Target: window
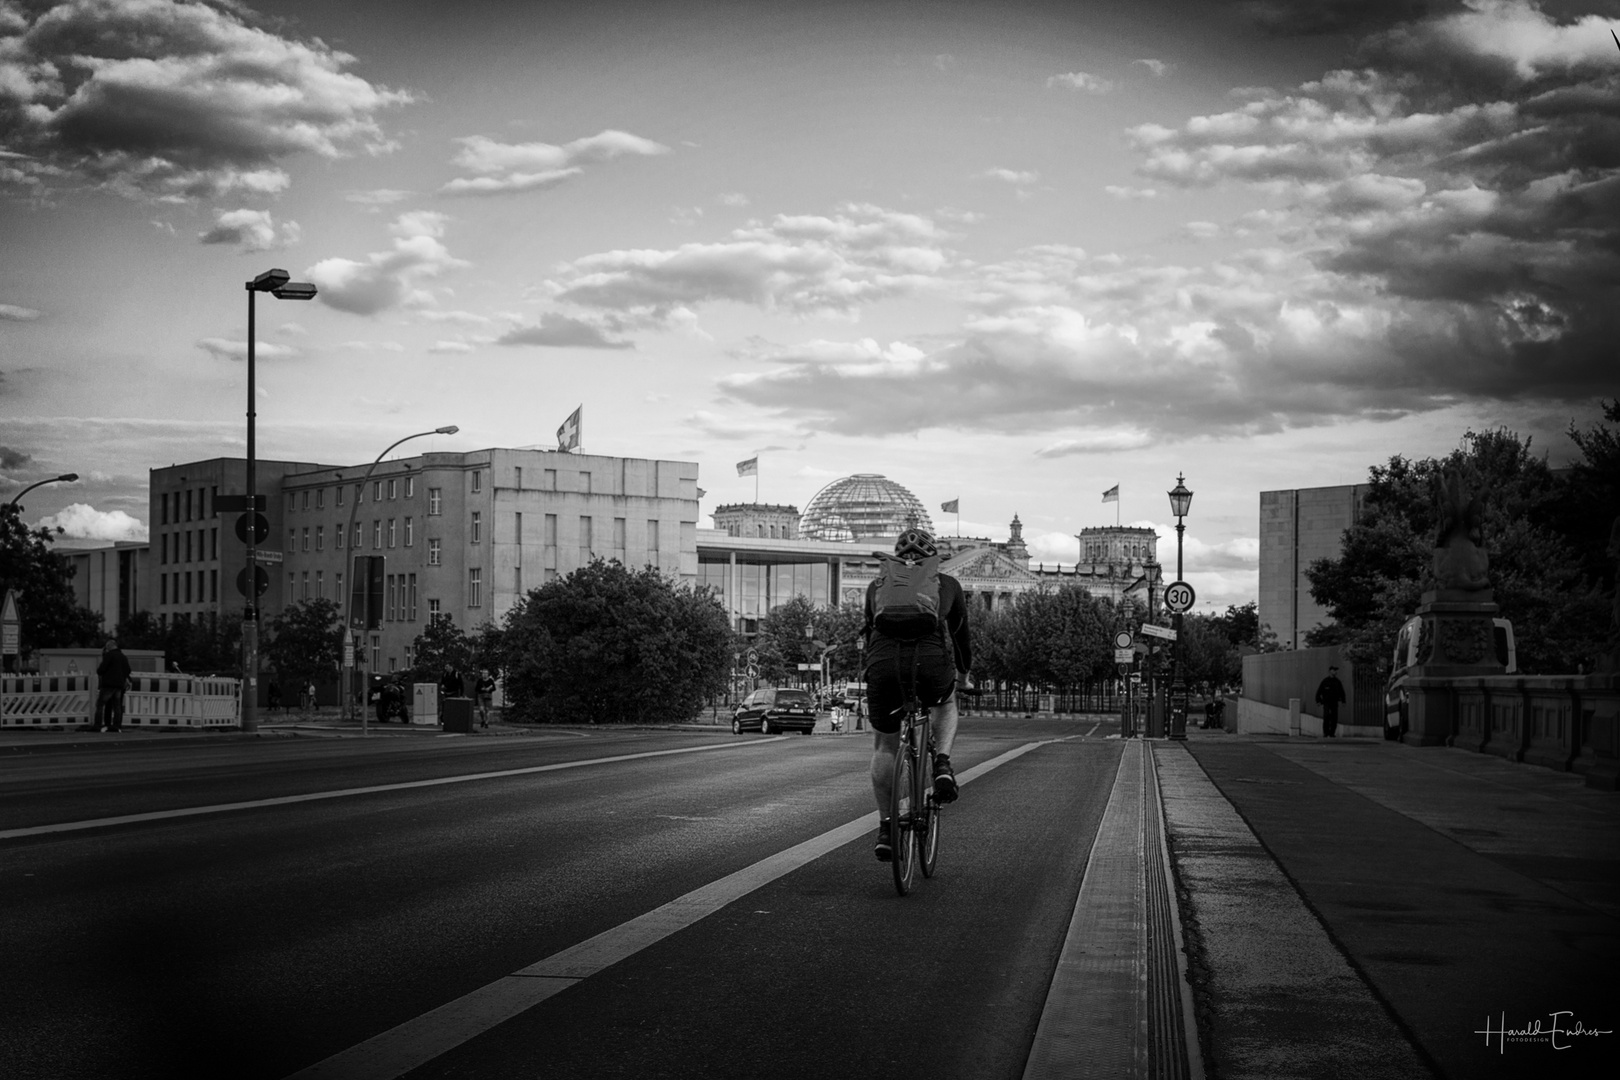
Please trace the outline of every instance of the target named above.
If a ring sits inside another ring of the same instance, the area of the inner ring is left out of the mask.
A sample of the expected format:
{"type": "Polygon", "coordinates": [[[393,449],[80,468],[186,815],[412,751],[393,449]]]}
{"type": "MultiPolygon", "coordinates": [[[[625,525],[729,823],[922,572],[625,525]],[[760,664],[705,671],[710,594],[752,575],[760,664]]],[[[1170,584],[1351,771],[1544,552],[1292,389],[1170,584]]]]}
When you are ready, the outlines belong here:
{"type": "Polygon", "coordinates": [[[516,565],[521,566],[522,562],[522,534],[523,514],[514,512],[514,557],[516,565]]]}
{"type": "Polygon", "coordinates": [[[437,515],[442,513],[442,489],[438,488],[428,488],[428,515],[437,515]]]}
{"type": "Polygon", "coordinates": [[[624,559],[624,552],[626,545],[626,519],[617,517],[613,519],[613,548],[622,563],[624,559]]]}
{"type": "Polygon", "coordinates": [[[169,493],[162,493],[160,496],[160,523],[165,525],[169,523],[169,493]]]}
{"type": "Polygon", "coordinates": [[[343,550],[345,546],[345,528],[337,525],[334,529],[334,548],[337,550],[343,550]]]}
{"type": "Polygon", "coordinates": [[[543,482],[542,486],[543,490],[548,490],[555,491],[557,488],[557,470],[553,469],[543,469],[543,482]]]}
{"type": "Polygon", "coordinates": [[[408,619],[413,622],[417,621],[418,591],[417,575],[411,572],[408,576],[408,619]]]}
{"type": "Polygon", "coordinates": [[[382,521],[379,519],[374,520],[372,543],[372,548],[379,551],[382,547],[382,521]]]}
{"type": "Polygon", "coordinates": [[[334,575],[334,598],[341,604],[345,602],[343,590],[343,582],[344,576],[342,572],[336,572],[334,575]]]}
{"type": "Polygon", "coordinates": [[[318,510],[324,509],[324,488],[320,488],[315,490],[315,508],[318,510]]]}
{"type": "Polygon", "coordinates": [[[592,544],[592,519],[588,516],[581,516],[579,520],[579,547],[582,561],[589,561],[592,544]]]}
{"type": "Polygon", "coordinates": [[[310,492],[306,490],[302,492],[302,509],[306,511],[310,509],[310,492]]]}
{"type": "Polygon", "coordinates": [[[168,588],[169,574],[160,574],[160,604],[168,605],[168,588]]]}
{"type": "Polygon", "coordinates": [[[523,471],[521,467],[515,467],[514,472],[514,486],[520,490],[522,487],[522,473],[523,471]]]}
{"type": "Polygon", "coordinates": [[[324,551],[325,530],[324,526],[315,526],[315,550],[318,552],[324,551]]]}
{"type": "Polygon", "coordinates": [[[441,541],[435,537],[428,540],[428,556],[427,563],[431,566],[436,566],[441,564],[441,541]]]}
{"type": "Polygon", "coordinates": [[[297,547],[297,529],[294,527],[289,527],[288,532],[288,537],[286,551],[296,551],[297,547]]]}
{"type": "Polygon", "coordinates": [[[391,674],[397,670],[397,660],[393,657],[388,657],[388,669],[391,674]]]}
{"type": "Polygon", "coordinates": [[[516,566],[514,569],[514,593],[521,598],[523,591],[522,566],[516,566]]]}
{"type": "Polygon", "coordinates": [[[356,505],[363,503],[364,486],[363,482],[358,482],[354,484],[355,490],[355,501],[356,505]]]}
{"type": "Polygon", "coordinates": [[[160,536],[160,564],[167,564],[169,560],[168,556],[170,535],[165,533],[160,536]]]}
{"type": "Polygon", "coordinates": [[[188,521],[192,520],[192,492],[189,488],[185,493],[185,520],[188,521]]]}
{"type": "Polygon", "coordinates": [[[404,647],[404,662],[407,669],[411,668],[413,664],[412,646],[408,645],[404,647]]]}
{"type": "Polygon", "coordinates": [[[219,571],[216,569],[210,571],[210,602],[218,602],[218,585],[219,571]]]}
{"type": "Polygon", "coordinates": [[[287,596],[289,603],[296,594],[297,577],[295,573],[288,571],[288,583],[287,596]]]}
{"type": "Polygon", "coordinates": [[[391,501],[397,499],[398,491],[398,483],[397,478],[390,478],[387,483],[388,485],[388,497],[391,501]]]}
{"type": "Polygon", "coordinates": [[[358,522],[353,525],[353,531],[351,537],[351,549],[357,549],[363,547],[363,526],[358,522]]]}
{"type": "Polygon", "coordinates": [[[404,517],[404,546],[408,548],[413,545],[413,519],[410,517],[404,517]]]}
{"type": "Polygon", "coordinates": [[[373,494],[373,501],[381,501],[383,497],[383,481],[377,479],[374,483],[373,494]]]}
{"type": "Polygon", "coordinates": [[[218,550],[218,537],[219,531],[217,526],[210,529],[211,537],[211,553],[210,558],[216,561],[219,557],[218,550]]]}
{"type": "Polygon", "coordinates": [[[581,471],[579,474],[579,491],[589,495],[592,491],[592,474],[588,471],[581,471]]]}
{"type": "Polygon", "coordinates": [[[193,561],[192,542],[192,534],[190,530],[187,530],[184,535],[185,537],[185,561],[188,563],[193,561]]]}
{"type": "Polygon", "coordinates": [[[471,474],[471,489],[473,493],[479,493],[481,490],[481,470],[474,470],[471,474]]]}
{"type": "Polygon", "coordinates": [[[659,521],[650,518],[647,522],[648,537],[647,546],[649,553],[652,557],[651,561],[656,563],[656,557],[659,550],[659,521]]]}
{"type": "Polygon", "coordinates": [[[396,616],[396,575],[389,573],[386,577],[386,599],[385,620],[394,621],[396,616]]]}
{"type": "Polygon", "coordinates": [[[391,549],[396,546],[397,523],[397,519],[391,518],[388,519],[387,542],[387,546],[391,549]]]}
{"type": "Polygon", "coordinates": [[[545,547],[554,549],[557,545],[557,537],[558,519],[556,514],[545,514],[543,521],[543,542],[545,547]]]}
{"type": "Polygon", "coordinates": [[[471,512],[471,543],[476,544],[480,543],[481,529],[481,513],[477,511],[471,512]]]}
{"type": "Polygon", "coordinates": [[[287,495],[287,510],[289,513],[296,510],[296,493],[288,492],[287,495]]]}
{"type": "Polygon", "coordinates": [[[404,497],[409,498],[414,497],[414,476],[405,476],[404,497]]]}
{"type": "Polygon", "coordinates": [[[430,623],[435,622],[441,617],[440,603],[439,599],[428,599],[428,615],[430,623]]]}
{"type": "Polygon", "coordinates": [[[380,661],[380,635],[373,635],[371,639],[371,661],[370,666],[372,671],[379,671],[380,661]]]}
{"type": "Polygon", "coordinates": [[[474,608],[481,607],[481,568],[470,568],[469,573],[469,601],[468,606],[474,608]]]}
{"type": "Polygon", "coordinates": [[[325,598],[324,570],[315,570],[316,594],[318,598],[325,598]]]}
{"type": "Polygon", "coordinates": [[[336,507],[341,508],[345,505],[344,494],[344,485],[341,483],[335,486],[335,497],[334,501],[336,507]]]}
{"type": "Polygon", "coordinates": [[[302,576],[302,585],[301,598],[305,600],[309,599],[309,571],[303,571],[302,576]]]}
{"type": "Polygon", "coordinates": [[[181,575],[184,579],[184,583],[185,603],[191,603],[191,577],[189,572],[186,572],[181,575]]]}
{"type": "Polygon", "coordinates": [[[302,542],[301,551],[306,552],[310,551],[310,535],[311,531],[310,527],[306,526],[302,528],[302,542]]]}

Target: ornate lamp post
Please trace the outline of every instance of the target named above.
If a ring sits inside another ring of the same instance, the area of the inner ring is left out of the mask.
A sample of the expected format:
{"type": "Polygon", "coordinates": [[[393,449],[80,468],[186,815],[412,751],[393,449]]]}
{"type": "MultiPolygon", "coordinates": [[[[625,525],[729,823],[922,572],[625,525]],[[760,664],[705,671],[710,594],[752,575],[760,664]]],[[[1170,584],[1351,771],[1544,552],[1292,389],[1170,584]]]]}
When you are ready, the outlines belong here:
{"type": "MultiPolygon", "coordinates": [[[[80,477],[75,473],[68,473],[35,482],[22,490],[9,501],[8,505],[17,506],[20,498],[28,492],[36,488],[47,484],[59,482],[76,482],[80,477]]],[[[18,506],[19,512],[24,508],[18,506]]]]}
{"type": "Polygon", "coordinates": [[[278,299],[309,300],[316,296],[317,290],[313,284],[290,282],[288,271],[271,268],[245,283],[248,299],[247,351],[246,474],[246,501],[249,526],[246,531],[245,601],[243,631],[243,690],[241,720],[243,731],[255,731],[257,726],[258,620],[257,550],[258,532],[254,526],[258,510],[256,494],[256,436],[255,301],[258,293],[266,292],[278,299]]]}
{"type": "MultiPolygon", "coordinates": [[[[355,572],[354,524],[361,496],[376,467],[385,456],[405,441],[436,434],[453,435],[459,431],[458,425],[446,425],[435,429],[406,436],[396,441],[383,450],[368,468],[351,505],[351,512],[343,535],[339,540],[351,573],[343,598],[342,653],[346,661],[360,650],[358,642],[354,642],[352,653],[350,647],[353,616],[352,599],[356,581],[351,577],[355,572]]],[[[343,664],[343,714],[346,719],[352,718],[353,689],[351,683],[351,663],[343,664]]],[[[360,710],[363,736],[368,733],[367,717],[363,701],[360,710]]]]}
{"type": "MultiPolygon", "coordinates": [[[[1185,708],[1186,688],[1183,680],[1182,663],[1184,644],[1182,639],[1183,613],[1187,605],[1178,603],[1175,618],[1176,643],[1173,655],[1172,680],[1171,738],[1185,738],[1186,712],[1185,708]],[[1176,703],[1181,705],[1178,711],[1176,703]]],[[[1189,512],[1193,494],[1184,484],[1184,476],[1178,473],[1177,487],[1168,492],[1172,510],[1177,519],[1177,586],[1185,588],[1183,580],[1183,556],[1184,518],[1189,512]]]]}

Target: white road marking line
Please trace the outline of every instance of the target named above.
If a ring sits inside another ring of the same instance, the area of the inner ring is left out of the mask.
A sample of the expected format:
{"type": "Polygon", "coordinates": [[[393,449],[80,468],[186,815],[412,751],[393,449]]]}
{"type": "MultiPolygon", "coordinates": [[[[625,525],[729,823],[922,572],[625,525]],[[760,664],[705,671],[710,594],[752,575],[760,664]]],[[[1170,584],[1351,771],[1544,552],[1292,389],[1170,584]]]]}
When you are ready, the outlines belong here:
{"type": "Polygon", "coordinates": [[[369,794],[468,782],[561,770],[663,756],[742,748],[787,739],[786,735],[740,743],[731,743],[635,753],[514,769],[278,797],[222,804],[184,808],[5,830],[0,830],[0,839],[6,839],[83,830],[110,826],[284,805],[369,794]]]}
{"type": "Polygon", "coordinates": [[[1094,735],[1100,727],[1100,723],[1097,723],[1091,730],[1086,733],[1086,737],[1088,738],[1094,735]]]}
{"type": "MultiPolygon", "coordinates": [[[[288,1080],[392,1080],[451,1050],[584,979],[693,924],[747,894],[873,830],[879,815],[874,811],[699,888],[638,917],[534,963],[293,1074],[288,1080]]],[[[1061,740],[1045,740],[1017,747],[957,775],[963,785],[1045,744],[1061,740]]]]}

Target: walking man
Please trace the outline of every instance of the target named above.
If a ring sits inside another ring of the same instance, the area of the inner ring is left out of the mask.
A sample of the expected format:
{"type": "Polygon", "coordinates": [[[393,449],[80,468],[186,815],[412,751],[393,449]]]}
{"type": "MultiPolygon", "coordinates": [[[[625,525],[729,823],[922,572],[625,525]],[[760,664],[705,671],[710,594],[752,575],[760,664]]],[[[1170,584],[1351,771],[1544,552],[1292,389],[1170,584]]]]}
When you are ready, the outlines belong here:
{"type": "Polygon", "coordinates": [[[110,732],[120,732],[124,710],[124,696],[132,668],[115,640],[109,639],[104,646],[103,656],[97,668],[98,684],[98,694],[95,716],[95,729],[110,732]]]}
{"type": "Polygon", "coordinates": [[[1335,737],[1339,704],[1347,699],[1345,690],[1337,675],[1338,665],[1330,665],[1328,674],[1318,686],[1315,696],[1315,702],[1322,708],[1323,733],[1324,737],[1335,737]]]}

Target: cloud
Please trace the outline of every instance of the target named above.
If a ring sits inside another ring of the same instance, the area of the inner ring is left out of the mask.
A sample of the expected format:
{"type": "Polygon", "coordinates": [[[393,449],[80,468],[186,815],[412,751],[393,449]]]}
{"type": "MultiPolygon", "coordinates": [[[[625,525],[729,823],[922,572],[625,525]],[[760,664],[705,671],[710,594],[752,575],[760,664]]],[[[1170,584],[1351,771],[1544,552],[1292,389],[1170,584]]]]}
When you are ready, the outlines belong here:
{"type": "Polygon", "coordinates": [[[476,351],[476,346],[467,342],[444,340],[439,340],[429,347],[428,352],[438,354],[462,354],[476,351]]]}
{"type": "Polygon", "coordinates": [[[0,321],[32,321],[41,317],[42,312],[31,308],[8,304],[0,304],[0,321]]]}
{"type": "Polygon", "coordinates": [[[1054,75],[1045,80],[1048,88],[1058,87],[1098,94],[1109,94],[1114,88],[1114,83],[1104,78],[1081,71],[1063,74],[1054,75]]]}
{"type": "Polygon", "coordinates": [[[938,70],[944,72],[952,69],[957,63],[957,58],[951,54],[938,54],[933,57],[932,62],[933,66],[938,70]]]}
{"type": "MultiPolygon", "coordinates": [[[[210,337],[198,340],[197,345],[215,358],[234,361],[245,361],[247,354],[247,342],[210,337]]],[[[298,350],[290,346],[258,341],[255,346],[255,361],[264,360],[288,359],[300,355],[298,350]]]]}
{"type": "Polygon", "coordinates": [[[280,162],[303,152],[333,159],[357,152],[384,153],[393,147],[376,120],[384,109],[413,100],[408,93],[381,88],[345,70],[356,59],[317,40],[299,41],[250,24],[234,8],[163,0],[72,0],[54,5],[7,6],[8,22],[0,31],[0,141],[16,153],[6,179],[26,186],[86,180],[130,196],[178,200],[236,193],[267,195],[286,189],[290,179],[280,162]]]}
{"type": "Polygon", "coordinates": [[[54,531],[61,529],[62,535],[68,538],[108,541],[145,541],[149,539],[148,527],[145,523],[121,510],[99,511],[86,504],[74,502],[56,514],[44,517],[38,522],[39,526],[54,531]]]}
{"type": "Polygon", "coordinates": [[[634,349],[632,342],[608,338],[601,327],[587,321],[554,313],[545,313],[537,324],[514,327],[496,339],[496,344],[615,349],[634,349]]]}
{"type": "Polygon", "coordinates": [[[1002,181],[1017,186],[1023,186],[1036,183],[1039,179],[1039,173],[1035,171],[1018,171],[999,167],[987,170],[982,175],[986,178],[1002,181]]]}
{"type": "Polygon", "coordinates": [[[731,193],[723,193],[717,197],[716,201],[723,205],[734,207],[743,207],[749,205],[750,200],[745,194],[737,192],[731,193]]]}
{"type": "Polygon", "coordinates": [[[432,292],[424,287],[425,282],[471,264],[451,256],[441,241],[448,218],[443,214],[430,211],[413,211],[400,215],[389,229],[394,235],[391,250],[368,255],[363,261],[331,257],[308,268],[305,274],[318,288],[318,298],[329,307],[354,314],[374,315],[406,302],[425,303],[432,301],[432,292]]]}
{"type": "Polygon", "coordinates": [[[23,467],[33,460],[31,454],[5,446],[0,446],[0,469],[7,470],[13,470],[23,467]]]}
{"type": "Polygon", "coordinates": [[[559,146],[546,143],[507,144],[477,134],[457,139],[462,148],[453,159],[455,165],[478,175],[453,179],[440,188],[445,194],[485,195],[526,191],[551,186],[584,172],[585,166],[602,162],[624,155],[657,155],[671,152],[669,147],[626,132],[609,129],[559,146]]]}
{"type": "Polygon", "coordinates": [[[344,194],[344,200],[374,209],[392,205],[411,197],[413,193],[405,190],[392,189],[353,190],[344,194]]]}
{"type": "Polygon", "coordinates": [[[671,250],[631,249],[589,255],[565,265],[551,288],[557,301],[612,312],[645,325],[666,326],[681,313],[709,303],[732,302],[798,314],[849,315],[870,303],[931,288],[953,259],[945,247],[946,234],[927,217],[851,203],[832,215],[777,215],[767,224],[754,223],[734,231],[723,242],[686,244],[671,250]]]}
{"type": "Polygon", "coordinates": [[[284,222],[278,229],[269,211],[239,210],[218,212],[214,226],[197,237],[202,244],[235,244],[240,252],[254,252],[265,251],[297,243],[302,231],[296,222],[284,222]]]}
{"type": "Polygon", "coordinates": [[[1111,185],[1105,185],[1104,190],[1110,197],[1122,200],[1149,200],[1159,197],[1158,189],[1111,185]]]}
{"type": "Polygon", "coordinates": [[[1116,430],[1090,431],[1080,436],[1060,440],[1034,451],[1036,457],[1050,458],[1097,453],[1109,453],[1146,448],[1154,444],[1156,438],[1146,430],[1116,430]]]}
{"type": "Polygon", "coordinates": [[[1131,61],[1132,64],[1145,66],[1154,78],[1161,78],[1168,74],[1173,69],[1173,65],[1158,59],[1143,58],[1131,61]]]}

